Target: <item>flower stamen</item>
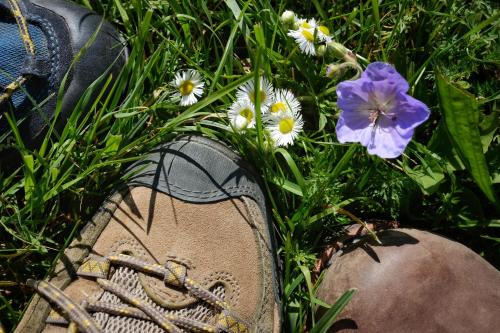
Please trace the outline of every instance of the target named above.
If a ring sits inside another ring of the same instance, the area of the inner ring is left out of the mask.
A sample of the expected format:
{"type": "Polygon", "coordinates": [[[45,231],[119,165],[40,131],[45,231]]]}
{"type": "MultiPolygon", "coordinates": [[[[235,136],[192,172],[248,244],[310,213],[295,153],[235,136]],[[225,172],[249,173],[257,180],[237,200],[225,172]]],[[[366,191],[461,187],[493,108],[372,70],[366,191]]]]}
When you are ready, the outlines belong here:
{"type": "Polygon", "coordinates": [[[253,112],[248,108],[243,108],[238,114],[246,119],[247,119],[248,123],[250,123],[253,119],[253,112]]]}
{"type": "Polygon", "coordinates": [[[300,26],[305,29],[310,29],[313,27],[306,21],[304,21],[300,26]]]}
{"type": "MultiPolygon", "coordinates": [[[[261,102],[266,100],[267,96],[265,91],[261,90],[259,93],[259,97],[261,102]]],[[[255,91],[251,91],[251,94],[249,96],[250,101],[255,104],[255,91]]]]}
{"type": "Polygon", "coordinates": [[[375,124],[379,118],[379,117],[383,112],[379,109],[374,110],[370,111],[369,116],[369,120],[373,123],[371,124],[375,124]]]}
{"type": "Polygon", "coordinates": [[[185,81],[180,84],[179,89],[179,91],[182,96],[185,96],[190,95],[194,88],[194,84],[192,81],[188,80],[185,81]]]}
{"type": "Polygon", "coordinates": [[[281,111],[286,111],[287,109],[286,105],[282,102],[277,102],[272,105],[271,110],[272,113],[277,113],[281,111]]]}
{"type": "Polygon", "coordinates": [[[304,38],[309,42],[314,42],[314,37],[313,33],[312,33],[308,30],[302,30],[302,32],[301,32],[304,38]]]}
{"type": "Polygon", "coordinates": [[[318,30],[321,32],[325,35],[330,35],[330,33],[329,29],[325,26],[320,26],[319,25],[318,30]]]}
{"type": "Polygon", "coordinates": [[[278,125],[280,133],[287,134],[291,132],[292,132],[293,128],[294,128],[295,122],[293,118],[284,118],[280,120],[278,125]]]}

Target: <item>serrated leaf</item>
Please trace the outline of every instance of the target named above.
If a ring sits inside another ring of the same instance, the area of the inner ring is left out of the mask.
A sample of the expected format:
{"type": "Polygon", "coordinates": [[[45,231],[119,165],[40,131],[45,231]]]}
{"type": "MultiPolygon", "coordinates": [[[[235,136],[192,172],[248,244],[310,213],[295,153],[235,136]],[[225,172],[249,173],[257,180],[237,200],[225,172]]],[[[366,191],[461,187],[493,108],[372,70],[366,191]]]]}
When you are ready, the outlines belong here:
{"type": "Polygon", "coordinates": [[[431,194],[437,191],[440,185],[445,179],[445,168],[452,168],[449,166],[444,166],[448,164],[440,156],[434,153],[421,144],[414,142],[413,144],[417,149],[415,153],[420,163],[416,167],[412,168],[406,163],[402,164],[403,169],[408,176],[417,183],[425,194],[431,194]]]}
{"type": "Polygon", "coordinates": [[[481,140],[479,126],[479,115],[478,104],[474,97],[468,93],[454,86],[443,77],[439,73],[436,77],[439,94],[440,105],[443,113],[447,131],[450,136],[452,143],[457,150],[463,162],[477,184],[489,200],[494,203],[498,203],[492,187],[492,182],[483,152],[483,146],[481,140]]]}

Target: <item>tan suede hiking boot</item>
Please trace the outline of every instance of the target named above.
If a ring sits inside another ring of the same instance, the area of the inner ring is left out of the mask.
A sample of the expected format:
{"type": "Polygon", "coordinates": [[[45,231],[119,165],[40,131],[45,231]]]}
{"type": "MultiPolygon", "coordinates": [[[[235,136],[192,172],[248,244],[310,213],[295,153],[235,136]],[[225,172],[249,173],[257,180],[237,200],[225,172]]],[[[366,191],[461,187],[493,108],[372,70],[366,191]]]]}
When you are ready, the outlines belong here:
{"type": "Polygon", "coordinates": [[[67,332],[69,326],[83,332],[280,332],[280,309],[272,227],[267,213],[263,194],[251,173],[234,153],[219,143],[199,137],[186,137],[160,147],[151,153],[147,159],[132,168],[134,175],[127,188],[112,196],[66,251],[48,282],[30,282],[40,296],[35,296],[15,332],[67,332]],[[54,306],[52,311],[46,299],[54,306]]]}
{"type": "Polygon", "coordinates": [[[391,332],[480,333],[498,332],[500,325],[500,272],[471,250],[458,243],[425,231],[403,228],[376,233],[383,245],[377,244],[370,238],[365,238],[344,248],[333,256],[329,267],[318,289],[318,298],[332,304],[349,288],[358,288],[358,291],[328,332],[391,332]]]}

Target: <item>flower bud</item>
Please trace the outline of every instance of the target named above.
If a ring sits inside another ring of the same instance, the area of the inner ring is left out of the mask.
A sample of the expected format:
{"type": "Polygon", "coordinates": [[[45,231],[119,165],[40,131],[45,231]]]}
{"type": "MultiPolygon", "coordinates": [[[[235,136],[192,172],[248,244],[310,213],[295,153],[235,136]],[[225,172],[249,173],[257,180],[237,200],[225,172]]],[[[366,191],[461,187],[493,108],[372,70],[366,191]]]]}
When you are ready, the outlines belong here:
{"type": "Polygon", "coordinates": [[[339,43],[334,41],[329,41],[331,42],[327,42],[327,48],[329,52],[330,52],[336,57],[340,59],[344,59],[346,61],[353,62],[357,62],[356,55],[355,57],[354,53],[343,45],[339,43]]]}
{"type": "Polygon", "coordinates": [[[289,26],[290,27],[294,25],[295,21],[295,14],[293,11],[287,10],[281,14],[281,22],[285,25],[289,26]]]}
{"type": "Polygon", "coordinates": [[[329,78],[335,79],[339,79],[349,70],[347,69],[352,69],[356,71],[356,74],[349,80],[354,80],[358,78],[362,74],[362,70],[361,66],[357,63],[351,62],[343,62],[345,63],[337,64],[331,64],[327,66],[326,71],[326,76],[329,78]]]}
{"type": "Polygon", "coordinates": [[[342,66],[342,64],[331,64],[326,67],[326,76],[329,78],[337,78],[341,77],[344,73],[345,71],[345,67],[342,66]]]}
{"type": "Polygon", "coordinates": [[[246,129],[249,123],[247,119],[247,118],[241,116],[237,116],[234,120],[232,124],[234,128],[238,131],[242,131],[246,129]]]}
{"type": "Polygon", "coordinates": [[[321,46],[317,47],[316,52],[319,57],[323,57],[326,54],[327,48],[325,45],[319,45],[321,46]]]}

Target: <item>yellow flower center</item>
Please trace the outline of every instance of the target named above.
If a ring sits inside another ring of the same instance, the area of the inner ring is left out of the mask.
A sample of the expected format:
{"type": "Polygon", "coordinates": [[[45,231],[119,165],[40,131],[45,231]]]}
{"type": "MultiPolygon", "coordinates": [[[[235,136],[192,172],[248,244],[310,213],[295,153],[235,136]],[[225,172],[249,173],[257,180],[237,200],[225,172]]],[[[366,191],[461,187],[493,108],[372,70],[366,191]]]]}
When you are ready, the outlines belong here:
{"type": "Polygon", "coordinates": [[[326,35],[329,35],[330,33],[329,29],[325,26],[320,26],[319,25],[318,30],[321,32],[326,35]]]}
{"type": "Polygon", "coordinates": [[[304,21],[301,25],[301,27],[306,29],[310,29],[313,27],[306,21],[304,21]]]}
{"type": "Polygon", "coordinates": [[[303,29],[302,34],[306,40],[310,42],[314,42],[314,37],[313,33],[312,33],[308,30],[304,30],[303,29]]]}
{"type": "Polygon", "coordinates": [[[276,113],[277,113],[281,111],[286,111],[286,105],[282,102],[278,102],[274,104],[273,104],[271,108],[271,112],[276,113]]]}
{"type": "Polygon", "coordinates": [[[249,123],[251,122],[253,118],[253,114],[251,110],[248,108],[244,108],[246,109],[242,109],[239,113],[239,115],[245,118],[246,118],[249,123]]]}
{"type": "Polygon", "coordinates": [[[279,121],[279,131],[284,134],[288,134],[288,133],[292,132],[295,122],[293,118],[285,118],[279,121]]]}
{"type": "Polygon", "coordinates": [[[183,82],[182,82],[179,87],[179,91],[182,96],[185,96],[191,94],[191,91],[192,93],[194,87],[194,83],[192,81],[188,80],[187,80],[183,82]]]}
{"type": "MultiPolygon", "coordinates": [[[[261,90],[260,93],[260,99],[261,103],[263,100],[264,102],[267,97],[266,93],[264,93],[266,92],[261,90]]],[[[251,92],[250,96],[249,96],[252,103],[255,104],[255,91],[251,91],[251,92]]]]}

